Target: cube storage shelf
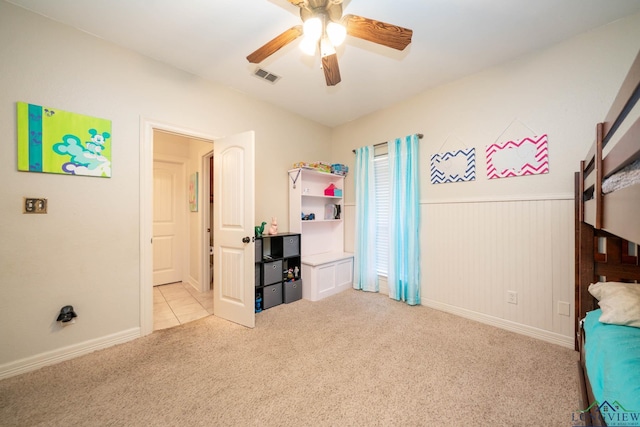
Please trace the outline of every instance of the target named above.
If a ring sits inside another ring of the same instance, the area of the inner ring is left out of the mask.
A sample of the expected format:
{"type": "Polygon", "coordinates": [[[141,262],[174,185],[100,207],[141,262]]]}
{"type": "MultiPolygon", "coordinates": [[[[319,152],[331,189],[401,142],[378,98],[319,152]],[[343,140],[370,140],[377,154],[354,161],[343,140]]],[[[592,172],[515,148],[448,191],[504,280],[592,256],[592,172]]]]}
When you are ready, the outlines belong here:
{"type": "Polygon", "coordinates": [[[280,304],[293,302],[302,298],[301,234],[297,233],[280,233],[273,235],[263,235],[255,239],[255,283],[256,311],[267,309],[280,304]],[[289,277],[289,272],[297,275],[292,281],[289,277]]]}

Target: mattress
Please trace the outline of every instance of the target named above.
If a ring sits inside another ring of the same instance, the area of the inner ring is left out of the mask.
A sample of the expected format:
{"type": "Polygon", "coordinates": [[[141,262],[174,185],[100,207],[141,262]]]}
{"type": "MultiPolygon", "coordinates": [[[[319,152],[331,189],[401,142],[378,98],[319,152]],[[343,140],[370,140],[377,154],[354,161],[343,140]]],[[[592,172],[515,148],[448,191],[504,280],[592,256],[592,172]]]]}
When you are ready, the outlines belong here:
{"type": "Polygon", "coordinates": [[[587,373],[594,397],[598,403],[602,415],[607,425],[619,425],[640,426],[640,328],[607,324],[598,321],[602,311],[598,309],[587,313],[583,326],[586,338],[585,345],[585,362],[587,373]]]}
{"type": "Polygon", "coordinates": [[[640,182],[640,160],[637,160],[604,180],[602,184],[602,190],[605,194],[627,187],[640,182]]]}

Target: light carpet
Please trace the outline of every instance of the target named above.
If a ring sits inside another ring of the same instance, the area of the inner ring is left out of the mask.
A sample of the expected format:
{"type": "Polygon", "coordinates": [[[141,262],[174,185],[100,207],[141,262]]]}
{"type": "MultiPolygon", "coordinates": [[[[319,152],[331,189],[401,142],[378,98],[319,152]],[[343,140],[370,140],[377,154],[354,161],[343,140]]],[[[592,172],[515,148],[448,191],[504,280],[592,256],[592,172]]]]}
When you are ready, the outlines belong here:
{"type": "Polygon", "coordinates": [[[411,307],[380,295],[350,290],[318,302],[302,300],[272,308],[256,315],[256,329],[248,329],[212,316],[52,366],[0,381],[0,426],[272,426],[470,426],[569,426],[573,411],[578,410],[577,353],[569,349],[421,306],[411,307]]]}

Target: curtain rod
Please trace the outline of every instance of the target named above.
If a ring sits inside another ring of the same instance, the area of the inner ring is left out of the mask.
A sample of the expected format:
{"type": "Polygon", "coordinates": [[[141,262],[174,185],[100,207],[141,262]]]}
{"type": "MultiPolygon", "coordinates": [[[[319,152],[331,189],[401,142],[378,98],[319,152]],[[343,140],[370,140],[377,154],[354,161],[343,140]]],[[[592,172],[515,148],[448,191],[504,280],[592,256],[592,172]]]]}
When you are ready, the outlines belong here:
{"type": "MultiPolygon", "coordinates": [[[[373,145],[373,147],[376,147],[384,145],[388,143],[386,140],[385,142],[381,142],[373,145]]],[[[417,135],[419,139],[422,139],[424,135],[420,133],[417,134],[417,135]]],[[[351,151],[354,153],[357,151],[354,149],[351,151]]]]}

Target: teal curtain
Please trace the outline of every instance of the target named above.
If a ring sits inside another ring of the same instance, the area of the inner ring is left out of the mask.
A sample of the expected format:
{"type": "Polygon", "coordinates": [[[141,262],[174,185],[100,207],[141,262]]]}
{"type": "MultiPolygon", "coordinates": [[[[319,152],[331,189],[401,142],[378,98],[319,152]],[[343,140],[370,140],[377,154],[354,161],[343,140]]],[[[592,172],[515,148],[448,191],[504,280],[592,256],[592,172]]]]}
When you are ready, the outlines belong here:
{"type": "Polygon", "coordinates": [[[375,201],[374,158],[374,146],[367,146],[356,149],[355,176],[355,238],[354,269],[354,277],[353,288],[373,292],[379,292],[379,287],[376,267],[375,238],[376,219],[374,214],[376,207],[375,201]]]}
{"type": "Polygon", "coordinates": [[[388,142],[389,155],[390,203],[390,237],[388,281],[390,298],[405,302],[410,305],[417,305],[421,304],[420,289],[420,225],[419,158],[419,140],[417,135],[411,135],[404,138],[400,138],[388,142]]]}

